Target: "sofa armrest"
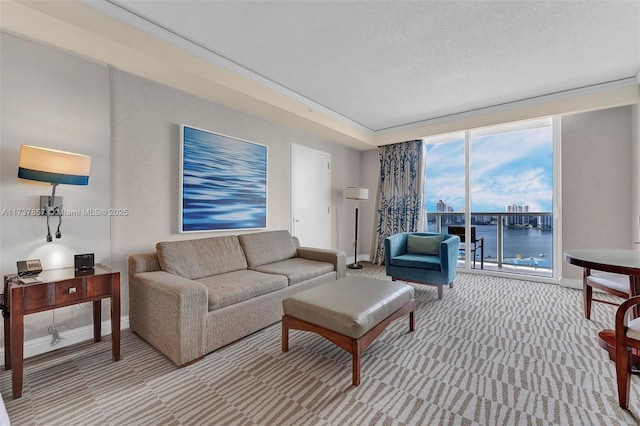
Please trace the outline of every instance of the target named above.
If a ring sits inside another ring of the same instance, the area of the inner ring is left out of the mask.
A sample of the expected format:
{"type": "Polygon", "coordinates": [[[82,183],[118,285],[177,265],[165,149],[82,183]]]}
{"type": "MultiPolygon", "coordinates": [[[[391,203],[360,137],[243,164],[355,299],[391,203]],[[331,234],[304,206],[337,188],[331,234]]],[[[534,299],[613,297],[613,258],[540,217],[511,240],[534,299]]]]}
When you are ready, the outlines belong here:
{"type": "Polygon", "coordinates": [[[129,274],[130,328],[177,364],[181,366],[201,357],[205,354],[205,337],[206,315],[208,311],[208,292],[206,286],[198,282],[162,271],[129,274]]]}
{"type": "Polygon", "coordinates": [[[128,261],[128,271],[130,277],[137,273],[156,271],[161,270],[156,252],[151,252],[149,253],[145,253],[133,254],[129,256],[128,261]]]}
{"type": "Polygon", "coordinates": [[[346,254],[339,250],[331,250],[307,247],[299,247],[297,250],[298,257],[310,260],[332,263],[337,274],[337,280],[346,276],[346,254]]]}

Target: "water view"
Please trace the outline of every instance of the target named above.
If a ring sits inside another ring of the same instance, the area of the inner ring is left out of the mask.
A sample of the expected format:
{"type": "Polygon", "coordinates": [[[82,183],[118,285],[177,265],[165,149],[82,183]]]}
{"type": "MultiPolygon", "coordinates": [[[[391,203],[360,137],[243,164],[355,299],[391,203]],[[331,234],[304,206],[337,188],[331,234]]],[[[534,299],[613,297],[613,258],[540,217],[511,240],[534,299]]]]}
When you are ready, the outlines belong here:
{"type": "MultiPolygon", "coordinates": [[[[503,263],[508,264],[546,268],[552,268],[553,252],[553,234],[551,230],[544,230],[533,228],[517,228],[503,227],[503,263]]],[[[484,256],[485,262],[497,263],[497,225],[493,224],[475,225],[476,230],[476,238],[484,237],[484,256]]],[[[435,223],[428,223],[428,232],[436,232],[436,227],[435,223]]],[[[448,232],[448,225],[442,225],[442,233],[448,232]]],[[[480,258],[480,249],[476,252],[478,262],[480,258]]]]}

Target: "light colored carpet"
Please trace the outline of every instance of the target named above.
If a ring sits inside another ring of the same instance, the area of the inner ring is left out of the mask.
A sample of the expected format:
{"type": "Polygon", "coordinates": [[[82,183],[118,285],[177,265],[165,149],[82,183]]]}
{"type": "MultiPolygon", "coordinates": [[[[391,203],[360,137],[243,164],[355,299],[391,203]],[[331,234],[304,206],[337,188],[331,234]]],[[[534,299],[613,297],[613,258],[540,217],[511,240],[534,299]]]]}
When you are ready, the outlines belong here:
{"type": "MultiPolygon", "coordinates": [[[[316,334],[291,331],[289,353],[281,353],[281,324],[276,324],[206,356],[203,360],[182,370],[129,331],[123,333],[121,362],[110,361],[110,341],[80,344],[26,360],[23,398],[12,400],[10,372],[1,371],[0,389],[13,425],[49,424],[258,425],[366,425],[370,424],[477,425],[636,425],[640,416],[640,379],[633,376],[630,411],[618,408],[614,364],[596,342],[598,330],[612,327],[614,307],[594,303],[593,321],[583,320],[581,292],[548,284],[459,273],[453,289],[445,288],[443,300],[438,301],[435,288],[416,285],[416,332],[408,333],[408,319],[396,320],[362,356],[362,385],[351,387],[351,356],[316,334]]],[[[384,277],[383,268],[367,265],[362,274],[384,277]]]]}

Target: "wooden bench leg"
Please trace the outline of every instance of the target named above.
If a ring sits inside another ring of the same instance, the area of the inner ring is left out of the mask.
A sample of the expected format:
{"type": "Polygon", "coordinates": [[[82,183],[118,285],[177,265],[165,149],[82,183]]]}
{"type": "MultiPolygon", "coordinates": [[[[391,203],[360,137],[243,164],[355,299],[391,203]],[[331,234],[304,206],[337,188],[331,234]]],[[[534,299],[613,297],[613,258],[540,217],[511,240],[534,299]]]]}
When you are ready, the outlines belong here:
{"type": "Polygon", "coordinates": [[[360,382],[361,360],[361,347],[359,339],[354,339],[352,342],[352,386],[359,386],[360,382]]]}
{"type": "Polygon", "coordinates": [[[412,310],[409,314],[410,332],[412,332],[415,330],[415,326],[414,311],[412,310]]]}
{"type": "Polygon", "coordinates": [[[289,348],[289,335],[288,320],[286,315],[283,315],[282,322],[282,351],[284,352],[288,352],[289,348]]]}
{"type": "Polygon", "coordinates": [[[584,315],[586,319],[590,319],[591,313],[592,300],[593,288],[587,284],[587,279],[591,270],[585,267],[583,270],[583,297],[584,315]]]}

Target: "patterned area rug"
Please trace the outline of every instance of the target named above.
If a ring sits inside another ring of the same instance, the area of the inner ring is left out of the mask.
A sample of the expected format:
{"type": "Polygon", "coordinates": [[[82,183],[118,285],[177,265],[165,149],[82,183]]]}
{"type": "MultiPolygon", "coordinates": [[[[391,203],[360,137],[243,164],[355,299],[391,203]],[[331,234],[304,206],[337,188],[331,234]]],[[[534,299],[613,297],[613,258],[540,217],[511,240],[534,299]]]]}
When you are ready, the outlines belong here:
{"type": "MultiPolygon", "coordinates": [[[[317,335],[291,330],[289,353],[281,353],[281,328],[278,323],[206,356],[203,360],[181,370],[130,331],[123,332],[121,362],[111,363],[109,338],[97,344],[84,343],[26,360],[23,398],[12,400],[10,371],[1,372],[0,389],[13,425],[49,424],[164,425],[346,425],[392,424],[403,425],[636,425],[640,416],[640,383],[637,376],[632,378],[630,412],[618,408],[614,364],[596,342],[598,330],[612,327],[614,307],[594,303],[593,321],[583,320],[581,292],[548,284],[459,273],[453,289],[445,288],[443,300],[437,300],[436,288],[416,285],[416,332],[408,333],[408,319],[397,320],[375,341],[362,357],[362,385],[351,387],[351,356],[317,335]]],[[[386,279],[383,268],[368,266],[359,273],[386,279]]]]}

